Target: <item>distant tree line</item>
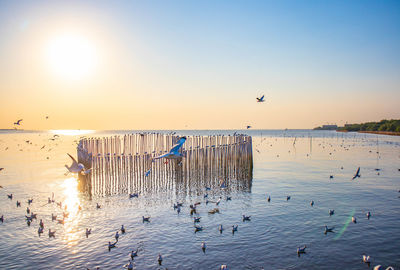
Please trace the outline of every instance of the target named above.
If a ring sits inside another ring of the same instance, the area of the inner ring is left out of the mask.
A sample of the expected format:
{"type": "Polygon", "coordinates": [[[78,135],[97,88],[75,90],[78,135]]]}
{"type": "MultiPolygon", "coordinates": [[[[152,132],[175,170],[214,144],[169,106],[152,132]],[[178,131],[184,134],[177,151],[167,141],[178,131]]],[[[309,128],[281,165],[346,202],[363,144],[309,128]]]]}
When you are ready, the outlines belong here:
{"type": "Polygon", "coordinates": [[[358,124],[347,124],[343,127],[340,127],[336,130],[349,131],[383,131],[396,132],[400,132],[400,120],[396,120],[392,119],[393,120],[382,120],[379,122],[370,122],[358,124]]]}

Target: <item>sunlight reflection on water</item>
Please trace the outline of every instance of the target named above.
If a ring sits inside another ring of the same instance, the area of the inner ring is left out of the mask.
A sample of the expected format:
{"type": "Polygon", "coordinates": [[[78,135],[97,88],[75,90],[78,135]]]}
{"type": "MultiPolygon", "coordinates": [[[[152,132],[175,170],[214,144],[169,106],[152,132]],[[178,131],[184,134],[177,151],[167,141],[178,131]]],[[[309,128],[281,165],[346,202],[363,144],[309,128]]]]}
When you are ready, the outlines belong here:
{"type": "Polygon", "coordinates": [[[78,195],[78,188],[77,190],[78,184],[77,179],[72,177],[65,179],[62,185],[64,196],[65,194],[64,206],[65,204],[66,209],[64,212],[68,213],[68,217],[65,218],[65,223],[64,225],[65,233],[63,236],[63,240],[67,245],[68,247],[72,247],[76,245],[80,237],[79,233],[78,226],[80,222],[80,211],[79,209],[80,205],[80,201],[78,195]]]}

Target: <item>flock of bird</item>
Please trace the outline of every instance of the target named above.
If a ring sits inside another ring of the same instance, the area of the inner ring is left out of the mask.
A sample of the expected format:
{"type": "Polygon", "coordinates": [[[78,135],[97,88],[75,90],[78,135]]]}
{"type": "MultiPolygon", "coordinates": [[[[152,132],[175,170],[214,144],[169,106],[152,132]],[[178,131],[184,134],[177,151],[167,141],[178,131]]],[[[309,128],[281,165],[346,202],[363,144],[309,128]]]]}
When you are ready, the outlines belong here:
{"type": "MultiPolygon", "coordinates": [[[[182,159],[183,157],[179,151],[185,142],[187,137],[181,137],[176,145],[172,147],[170,151],[162,156],[154,157],[153,160],[164,158],[169,159],[182,159]]],[[[201,226],[201,217],[197,211],[202,202],[196,202],[190,206],[190,214],[193,220],[193,227],[195,233],[203,231],[205,227],[201,226]]],[[[52,204],[56,203],[59,208],[63,210],[62,214],[62,218],[58,218],[57,214],[51,214],[51,220],[63,225],[69,214],[66,204],[63,208],[63,202],[55,202],[54,193],[48,199],[48,204],[52,204]]],[[[70,166],[64,165],[68,169],[68,173],[85,175],[90,173],[91,168],[87,168],[82,164],[78,163],[72,155],[68,154],[72,161],[70,166]]],[[[219,213],[219,205],[222,201],[222,197],[219,197],[217,201],[209,201],[207,191],[212,189],[209,187],[205,187],[204,201],[204,205],[215,204],[216,207],[208,211],[208,214],[214,214],[219,213]]],[[[30,207],[34,201],[31,197],[26,200],[27,205],[25,219],[29,227],[33,221],[38,219],[37,214],[33,212],[30,207]]],[[[116,247],[121,236],[127,233],[123,224],[121,227],[114,235],[115,241],[108,241],[108,250],[110,251],[116,247]]],[[[129,252],[130,258],[124,267],[129,270],[134,269],[134,259],[139,256],[139,247],[129,252]]],[[[44,233],[45,225],[42,218],[40,219],[37,232],[40,237],[44,233]]],[[[183,202],[176,202],[172,207],[179,215],[183,206],[183,202]]],[[[297,247],[297,256],[306,253],[307,245],[297,247]]],[[[48,238],[56,238],[56,231],[48,227],[48,238]]],[[[371,257],[368,255],[362,255],[362,261],[369,265],[371,262],[371,257]]],[[[325,224],[324,234],[334,233],[334,227],[329,227],[325,224]]],[[[232,234],[238,233],[238,225],[234,224],[230,226],[232,234]]],[[[354,180],[361,177],[359,166],[351,180],[354,180]]],[[[242,216],[242,222],[250,222],[252,217],[244,214],[242,216]]],[[[142,216],[142,223],[150,223],[151,216],[142,216]]],[[[87,239],[92,233],[92,228],[86,228],[85,233],[87,239]]],[[[158,253],[157,260],[159,265],[162,265],[163,259],[162,255],[158,253]]],[[[201,244],[201,250],[205,253],[207,246],[204,240],[201,244]]],[[[227,184],[222,180],[218,188],[225,189],[227,184]]],[[[128,194],[130,199],[139,197],[139,193],[128,194]]],[[[218,224],[218,230],[221,234],[225,229],[222,224],[218,224]]],[[[335,209],[328,209],[329,217],[335,214],[335,209]]],[[[16,207],[22,207],[22,201],[16,200],[16,207]]],[[[264,102],[264,96],[257,98],[257,102],[264,102]]],[[[365,215],[369,221],[372,215],[370,211],[365,215]]],[[[355,225],[358,221],[354,215],[351,220],[355,225]]],[[[2,215],[0,218],[1,223],[6,222],[6,218],[2,215]]],[[[14,198],[13,194],[7,194],[8,199],[13,200],[14,198]]],[[[376,265],[373,270],[382,269],[381,265],[376,265]]],[[[268,203],[271,202],[271,196],[267,195],[266,199],[268,203]]],[[[219,268],[227,270],[228,266],[224,264],[219,268]]],[[[20,119],[13,124],[21,125],[22,119],[20,119]]],[[[309,206],[313,207],[315,203],[312,199],[309,206]]],[[[101,209],[100,205],[96,202],[96,209],[101,209]]],[[[151,172],[151,168],[145,174],[147,177],[151,172]]],[[[227,196],[225,201],[229,201],[233,198],[227,196]]],[[[286,201],[290,200],[292,196],[286,196],[286,201]]],[[[394,268],[390,266],[386,270],[393,270],[394,268]]],[[[56,139],[58,135],[54,135],[53,139],[56,139]]],[[[329,179],[334,179],[332,174],[329,179]]],[[[82,211],[81,205],[78,211],[82,211]]],[[[1,172],[4,168],[0,168],[1,172]]]]}

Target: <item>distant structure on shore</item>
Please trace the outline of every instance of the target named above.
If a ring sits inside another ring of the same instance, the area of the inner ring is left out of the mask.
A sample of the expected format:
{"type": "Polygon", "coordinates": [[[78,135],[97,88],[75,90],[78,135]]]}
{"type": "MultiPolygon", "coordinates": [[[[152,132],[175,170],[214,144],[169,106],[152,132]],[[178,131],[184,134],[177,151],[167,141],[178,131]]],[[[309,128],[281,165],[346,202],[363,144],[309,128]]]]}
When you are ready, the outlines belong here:
{"type": "Polygon", "coordinates": [[[323,125],[322,127],[320,126],[313,129],[315,130],[337,130],[338,128],[338,126],[336,125],[323,125]]]}

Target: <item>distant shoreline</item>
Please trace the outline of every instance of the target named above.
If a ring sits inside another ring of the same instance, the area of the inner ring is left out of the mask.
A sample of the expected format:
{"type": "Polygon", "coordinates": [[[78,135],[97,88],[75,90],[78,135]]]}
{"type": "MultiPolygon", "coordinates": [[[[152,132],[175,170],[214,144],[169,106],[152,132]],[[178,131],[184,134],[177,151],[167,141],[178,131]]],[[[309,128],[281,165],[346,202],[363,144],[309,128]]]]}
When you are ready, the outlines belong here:
{"type": "Polygon", "coordinates": [[[353,131],[341,130],[337,130],[337,132],[349,132],[366,133],[382,135],[396,136],[400,136],[400,132],[383,131],[353,131]]]}

